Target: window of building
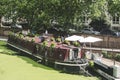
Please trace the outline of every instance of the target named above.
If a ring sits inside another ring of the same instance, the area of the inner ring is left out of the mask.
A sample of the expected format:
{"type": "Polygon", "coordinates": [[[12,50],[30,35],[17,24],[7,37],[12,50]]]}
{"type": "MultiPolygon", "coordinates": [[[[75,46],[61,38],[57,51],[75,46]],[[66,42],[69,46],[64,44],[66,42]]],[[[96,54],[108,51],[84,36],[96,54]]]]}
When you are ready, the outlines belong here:
{"type": "Polygon", "coordinates": [[[117,16],[113,17],[113,24],[119,24],[119,20],[120,22],[119,17],[115,17],[117,16]]]}
{"type": "Polygon", "coordinates": [[[114,27],[113,25],[113,30],[118,30],[119,28],[118,27],[114,27]]]}

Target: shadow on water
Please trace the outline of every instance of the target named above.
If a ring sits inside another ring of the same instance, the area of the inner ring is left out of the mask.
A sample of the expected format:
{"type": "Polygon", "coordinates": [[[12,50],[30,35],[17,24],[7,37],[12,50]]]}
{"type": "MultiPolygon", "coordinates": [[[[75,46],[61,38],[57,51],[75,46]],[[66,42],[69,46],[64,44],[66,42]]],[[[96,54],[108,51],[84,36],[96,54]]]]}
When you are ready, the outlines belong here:
{"type": "Polygon", "coordinates": [[[9,50],[13,51],[11,50],[16,51],[14,48],[6,44],[8,43],[4,41],[0,41],[0,49],[7,50],[5,49],[9,50]]]}
{"type": "Polygon", "coordinates": [[[7,43],[3,41],[0,41],[0,47],[6,48],[7,44],[6,46],[7,43]]]}
{"type": "MultiPolygon", "coordinates": [[[[8,54],[11,55],[10,53],[14,53],[16,54],[11,54],[15,56],[16,56],[21,59],[25,61],[27,62],[25,63],[32,64],[33,67],[44,68],[42,69],[51,70],[56,70],[60,72],[58,73],[64,73],[74,75],[82,75],[84,74],[80,74],[78,71],[80,70],[78,68],[76,72],[76,68],[72,67],[74,68],[65,67],[64,69],[62,65],[62,67],[59,67],[59,69],[55,69],[51,67],[38,63],[36,62],[40,59],[38,59],[32,56],[20,51],[8,45],[7,44],[6,42],[1,42],[0,40],[0,49],[3,50],[4,55],[5,54],[9,53],[8,54]]],[[[107,80],[102,78],[100,79],[98,80],[107,80]]],[[[97,76],[99,77],[98,74],[97,76]]],[[[0,72],[1,74],[1,70],[0,72]]],[[[93,72],[92,70],[91,72],[93,72]]]]}
{"type": "Polygon", "coordinates": [[[18,56],[16,57],[20,58],[28,63],[33,65],[35,67],[44,68],[42,69],[51,70],[55,70],[53,68],[46,66],[42,64],[36,62],[37,60],[37,59],[30,55],[27,55],[23,53],[21,54],[22,53],[16,55],[18,56]]]}
{"type": "Polygon", "coordinates": [[[34,65],[32,66],[37,67],[49,70],[53,70],[53,68],[45,66],[42,64],[36,62],[38,59],[32,56],[20,51],[19,53],[19,50],[16,49],[8,45],[7,44],[6,42],[2,41],[0,41],[0,48],[1,52],[0,53],[7,54],[8,55],[12,55],[13,57],[13,55],[18,57],[19,58],[20,58],[28,63],[34,65]]]}
{"type": "Polygon", "coordinates": [[[18,54],[18,50],[8,45],[7,46],[7,42],[1,41],[0,42],[0,53],[11,55],[15,55],[18,54]]]}

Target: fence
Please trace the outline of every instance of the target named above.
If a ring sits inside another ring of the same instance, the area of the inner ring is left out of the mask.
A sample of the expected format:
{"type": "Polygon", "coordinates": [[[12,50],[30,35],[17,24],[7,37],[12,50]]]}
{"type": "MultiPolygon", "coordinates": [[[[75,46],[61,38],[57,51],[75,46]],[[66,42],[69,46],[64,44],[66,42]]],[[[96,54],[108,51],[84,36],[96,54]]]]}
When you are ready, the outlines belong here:
{"type": "Polygon", "coordinates": [[[100,38],[104,41],[93,43],[92,46],[104,48],[106,48],[119,49],[120,47],[120,37],[106,36],[100,35],[102,36],[94,36],[100,38]]]}
{"type": "MultiPolygon", "coordinates": [[[[103,40],[99,42],[91,43],[92,48],[93,47],[106,48],[119,49],[120,49],[120,37],[115,36],[103,35],[94,35],[82,34],[78,34],[78,33],[75,35],[85,36],[83,37],[91,36],[95,37],[100,38],[103,40]]],[[[88,44],[87,42],[86,45],[90,46],[89,42],[88,44]]]]}

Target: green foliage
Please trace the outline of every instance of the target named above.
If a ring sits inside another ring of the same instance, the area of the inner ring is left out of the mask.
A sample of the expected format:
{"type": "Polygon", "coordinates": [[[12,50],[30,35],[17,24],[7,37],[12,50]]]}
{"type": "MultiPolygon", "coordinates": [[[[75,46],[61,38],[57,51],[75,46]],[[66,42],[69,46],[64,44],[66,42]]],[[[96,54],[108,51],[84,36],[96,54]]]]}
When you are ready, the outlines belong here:
{"type": "Polygon", "coordinates": [[[10,2],[7,0],[0,0],[0,19],[6,12],[6,8],[7,6],[6,5],[10,2]]]}
{"type": "Polygon", "coordinates": [[[46,42],[45,40],[42,44],[43,46],[47,46],[48,44],[47,40],[46,42]]]}
{"type": "Polygon", "coordinates": [[[8,34],[10,35],[8,36],[13,35],[14,35],[14,34],[11,30],[8,34]]]}
{"type": "Polygon", "coordinates": [[[94,61],[89,61],[89,65],[90,67],[94,67],[94,61]]]}
{"type": "Polygon", "coordinates": [[[31,37],[35,37],[35,34],[31,33],[30,34],[29,32],[27,36],[31,37]]]}
{"type": "Polygon", "coordinates": [[[57,42],[61,42],[61,38],[57,38],[56,41],[57,42]]]}
{"type": "Polygon", "coordinates": [[[72,43],[74,44],[73,45],[77,47],[80,47],[80,44],[76,41],[72,43]]]}
{"type": "Polygon", "coordinates": [[[119,17],[120,15],[120,0],[112,0],[110,1],[108,0],[108,12],[113,16],[115,16],[117,14],[119,17]]]}
{"type": "Polygon", "coordinates": [[[19,38],[23,38],[25,36],[21,33],[17,34],[19,35],[19,38]]]}
{"type": "Polygon", "coordinates": [[[78,26],[82,25],[82,21],[84,20],[85,14],[88,18],[95,19],[100,17],[105,18],[109,17],[107,16],[109,15],[105,13],[109,12],[111,15],[115,15],[115,13],[119,15],[120,13],[120,1],[118,0],[97,0],[99,1],[93,0],[58,0],[0,0],[0,18],[1,16],[5,16],[9,17],[13,19],[13,23],[16,23],[16,20],[19,18],[26,19],[26,20],[28,23],[29,28],[32,29],[37,30],[41,30],[49,28],[53,21],[57,22],[57,24],[62,25],[64,30],[69,30],[67,29],[72,28],[74,27],[69,25],[78,25],[74,28],[78,28],[78,26]]]}
{"type": "Polygon", "coordinates": [[[53,41],[50,46],[51,48],[55,48],[56,45],[53,41]]]}
{"type": "Polygon", "coordinates": [[[51,41],[55,41],[55,38],[53,37],[52,36],[51,41]]]}
{"type": "Polygon", "coordinates": [[[62,43],[69,45],[70,45],[70,42],[66,40],[62,43]]]}
{"type": "Polygon", "coordinates": [[[70,74],[62,73],[59,71],[57,71],[51,68],[38,63],[35,61],[29,58],[22,56],[13,56],[0,54],[0,80],[79,80],[77,79],[82,80],[100,80],[96,77],[88,77],[81,75],[70,74]]]}
{"type": "Polygon", "coordinates": [[[8,48],[6,42],[2,41],[0,41],[0,53],[6,54],[9,55],[14,55],[18,53],[9,49],[8,48]]]}
{"type": "Polygon", "coordinates": [[[118,54],[115,56],[115,60],[120,61],[120,54],[118,54]]]}
{"type": "Polygon", "coordinates": [[[112,54],[114,53],[107,53],[107,51],[103,51],[103,53],[102,51],[103,57],[111,59],[113,59],[113,55],[112,54]]]}
{"type": "Polygon", "coordinates": [[[36,40],[32,39],[31,42],[34,43],[35,41],[36,40]]]}
{"type": "Polygon", "coordinates": [[[113,59],[113,55],[111,54],[109,54],[108,53],[107,58],[112,59],[113,59]]]}
{"type": "Polygon", "coordinates": [[[102,51],[103,57],[107,58],[108,54],[107,51],[102,51]]]}
{"type": "MultiPolygon", "coordinates": [[[[93,2],[91,1],[93,0],[80,0],[82,1],[76,0],[43,0],[1,0],[2,5],[0,7],[0,14],[6,13],[5,15],[9,16],[10,17],[16,22],[17,19],[20,18],[26,19],[26,20],[28,23],[30,29],[34,29],[37,30],[49,28],[49,27],[53,21],[55,21],[59,24],[62,25],[64,30],[69,30],[67,29],[71,27],[68,25],[76,23],[76,26],[78,23],[82,23],[83,17],[86,16],[82,14],[89,14],[89,17],[92,18],[99,17],[103,15],[105,15],[105,10],[107,10],[107,8],[105,4],[107,1],[109,2],[111,1],[106,0],[101,0],[93,2]]],[[[119,6],[117,2],[114,3],[116,4],[109,4],[112,5],[117,5],[119,9],[119,6]]],[[[77,25],[80,26],[80,25],[81,24],[77,25]]],[[[111,8],[110,9],[111,11],[111,8]]]]}
{"type": "Polygon", "coordinates": [[[40,34],[35,34],[35,36],[40,36],[40,34]]]}
{"type": "Polygon", "coordinates": [[[94,30],[100,31],[106,28],[109,29],[110,25],[110,23],[109,23],[105,20],[100,18],[98,19],[93,19],[91,23],[90,24],[91,28],[92,26],[94,30]]]}

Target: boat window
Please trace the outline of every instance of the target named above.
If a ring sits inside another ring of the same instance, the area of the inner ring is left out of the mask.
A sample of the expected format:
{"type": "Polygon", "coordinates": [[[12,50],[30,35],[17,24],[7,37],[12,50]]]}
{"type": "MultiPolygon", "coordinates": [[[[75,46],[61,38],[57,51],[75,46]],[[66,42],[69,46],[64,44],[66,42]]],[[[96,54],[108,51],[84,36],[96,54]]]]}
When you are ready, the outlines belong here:
{"type": "Polygon", "coordinates": [[[78,56],[78,49],[73,49],[73,54],[74,58],[77,58],[78,56]]]}
{"type": "Polygon", "coordinates": [[[77,59],[78,57],[78,49],[76,48],[72,49],[70,49],[69,58],[71,60],[77,59]]]}

